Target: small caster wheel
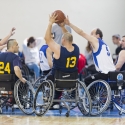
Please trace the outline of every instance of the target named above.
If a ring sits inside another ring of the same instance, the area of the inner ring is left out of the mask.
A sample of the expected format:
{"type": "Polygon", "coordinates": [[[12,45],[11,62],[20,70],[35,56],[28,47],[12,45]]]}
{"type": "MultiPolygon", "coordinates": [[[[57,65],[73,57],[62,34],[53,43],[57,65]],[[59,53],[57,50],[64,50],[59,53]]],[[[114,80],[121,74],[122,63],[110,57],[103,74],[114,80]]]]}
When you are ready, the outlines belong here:
{"type": "Polygon", "coordinates": [[[0,114],[2,114],[2,108],[0,108],[0,114]]]}
{"type": "Polygon", "coordinates": [[[12,112],[14,112],[14,107],[12,107],[12,112]]]}
{"type": "Polygon", "coordinates": [[[8,106],[6,106],[6,110],[8,111],[8,106]]]}
{"type": "Polygon", "coordinates": [[[60,116],[62,112],[62,105],[61,107],[60,105],[59,110],[60,116]]]}
{"type": "Polygon", "coordinates": [[[119,115],[122,115],[122,112],[120,110],[119,115]]]}
{"type": "Polygon", "coordinates": [[[69,117],[69,113],[67,111],[66,116],[67,117],[69,117]]]}
{"type": "Polygon", "coordinates": [[[62,112],[62,111],[60,108],[59,110],[60,116],[62,112]]]}

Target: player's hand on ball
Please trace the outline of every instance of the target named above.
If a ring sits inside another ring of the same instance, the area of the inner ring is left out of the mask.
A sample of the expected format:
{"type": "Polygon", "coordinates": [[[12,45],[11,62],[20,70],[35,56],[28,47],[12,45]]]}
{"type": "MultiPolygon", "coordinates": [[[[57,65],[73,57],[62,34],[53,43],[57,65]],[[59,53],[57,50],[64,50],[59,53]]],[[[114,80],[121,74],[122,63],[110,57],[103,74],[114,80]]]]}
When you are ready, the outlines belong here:
{"type": "Polygon", "coordinates": [[[65,26],[65,22],[59,24],[60,27],[64,27],[65,26]]]}
{"type": "Polygon", "coordinates": [[[53,24],[54,23],[58,22],[58,20],[56,20],[56,19],[58,15],[56,15],[55,13],[53,14],[49,17],[49,22],[53,24]]]}
{"type": "Polygon", "coordinates": [[[64,21],[66,25],[69,25],[70,23],[68,16],[67,17],[64,21]]]}

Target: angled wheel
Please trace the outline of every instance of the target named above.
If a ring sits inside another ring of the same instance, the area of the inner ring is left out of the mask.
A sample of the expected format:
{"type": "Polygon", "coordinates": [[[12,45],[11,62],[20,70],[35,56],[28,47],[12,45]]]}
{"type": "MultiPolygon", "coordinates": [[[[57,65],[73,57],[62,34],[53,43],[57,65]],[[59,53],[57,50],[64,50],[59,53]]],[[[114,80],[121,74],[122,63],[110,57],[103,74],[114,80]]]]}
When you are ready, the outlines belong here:
{"type": "Polygon", "coordinates": [[[77,85],[78,93],[78,107],[82,114],[85,115],[89,115],[91,112],[91,98],[89,93],[87,89],[85,84],[83,82],[79,81],[78,82],[78,87],[77,85]]]}
{"type": "Polygon", "coordinates": [[[122,90],[118,90],[118,94],[114,96],[114,104],[119,111],[120,116],[122,113],[125,113],[125,90],[124,89],[122,90]]]}
{"type": "Polygon", "coordinates": [[[90,84],[89,85],[87,88],[89,92],[91,97],[92,107],[91,115],[98,115],[102,113],[107,109],[110,104],[111,100],[111,89],[109,85],[106,81],[100,80],[96,80],[98,81],[95,81],[90,84]]]}
{"type": "Polygon", "coordinates": [[[50,80],[46,80],[45,82],[44,80],[38,88],[35,95],[34,104],[34,110],[36,115],[41,116],[45,114],[49,109],[53,101],[54,95],[54,90],[55,92],[54,87],[54,86],[52,82],[50,80]]]}
{"type": "Polygon", "coordinates": [[[35,96],[35,92],[32,86],[32,84],[31,86],[29,82],[28,84],[28,82],[24,84],[25,83],[23,83],[19,80],[15,83],[14,90],[14,96],[16,103],[20,109],[21,110],[26,114],[29,115],[34,113],[33,106],[33,101],[35,96]]]}
{"type": "Polygon", "coordinates": [[[38,89],[38,88],[40,85],[44,80],[44,76],[39,77],[35,82],[33,86],[35,88],[33,89],[38,89]]]}

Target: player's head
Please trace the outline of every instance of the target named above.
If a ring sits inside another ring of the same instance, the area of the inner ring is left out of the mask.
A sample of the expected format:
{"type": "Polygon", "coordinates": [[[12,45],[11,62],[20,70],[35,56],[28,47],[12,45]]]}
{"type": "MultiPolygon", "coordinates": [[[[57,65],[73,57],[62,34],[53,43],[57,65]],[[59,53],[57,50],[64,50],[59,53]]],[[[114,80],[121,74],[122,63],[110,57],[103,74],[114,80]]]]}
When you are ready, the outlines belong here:
{"type": "Polygon", "coordinates": [[[97,38],[101,38],[102,39],[103,38],[103,34],[101,30],[98,28],[94,29],[93,29],[91,33],[91,35],[92,35],[97,38]]]}
{"type": "Polygon", "coordinates": [[[121,39],[119,34],[114,34],[112,37],[112,39],[113,43],[117,45],[118,43],[119,45],[119,42],[121,39]]]}
{"type": "Polygon", "coordinates": [[[36,39],[33,37],[29,37],[29,39],[27,41],[27,46],[31,48],[34,48],[36,45],[36,39]]]}
{"type": "Polygon", "coordinates": [[[63,34],[62,39],[62,45],[65,46],[67,44],[72,44],[73,40],[73,38],[72,34],[71,34],[67,32],[68,33],[63,34]]]}
{"type": "Polygon", "coordinates": [[[123,36],[121,42],[122,40],[121,44],[123,49],[125,49],[125,35],[123,36]]]}
{"type": "Polygon", "coordinates": [[[8,41],[7,46],[7,50],[13,52],[14,53],[18,53],[19,49],[19,47],[17,41],[15,39],[11,39],[9,40],[8,41]]]}

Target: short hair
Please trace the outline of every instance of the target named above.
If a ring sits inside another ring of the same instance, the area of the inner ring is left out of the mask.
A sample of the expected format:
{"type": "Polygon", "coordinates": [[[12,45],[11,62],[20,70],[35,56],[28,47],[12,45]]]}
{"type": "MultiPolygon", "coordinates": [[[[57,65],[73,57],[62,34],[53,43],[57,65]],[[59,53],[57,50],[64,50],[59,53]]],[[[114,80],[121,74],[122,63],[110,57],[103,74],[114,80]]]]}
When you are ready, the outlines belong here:
{"type": "Polygon", "coordinates": [[[68,41],[71,42],[73,42],[73,38],[72,33],[71,35],[68,31],[67,33],[64,33],[63,38],[68,41]]]}
{"type": "Polygon", "coordinates": [[[96,35],[99,34],[99,36],[102,40],[103,37],[103,34],[101,30],[98,28],[96,30],[96,35]]]}
{"type": "Polygon", "coordinates": [[[115,37],[117,39],[121,39],[119,34],[115,34],[111,37],[115,37]]]}
{"type": "Polygon", "coordinates": [[[125,35],[123,36],[121,37],[125,37],[125,35]]]}
{"type": "Polygon", "coordinates": [[[27,45],[28,47],[31,43],[35,42],[35,38],[33,37],[29,37],[29,39],[27,41],[27,45]]]}
{"type": "Polygon", "coordinates": [[[13,39],[9,39],[7,43],[7,49],[8,49],[13,46],[13,43],[17,40],[13,39]]]}

